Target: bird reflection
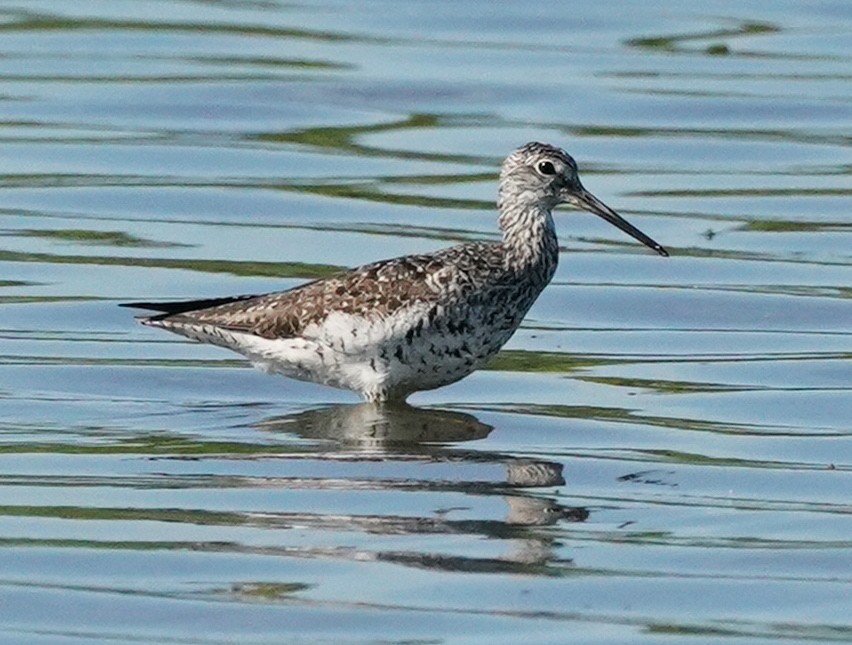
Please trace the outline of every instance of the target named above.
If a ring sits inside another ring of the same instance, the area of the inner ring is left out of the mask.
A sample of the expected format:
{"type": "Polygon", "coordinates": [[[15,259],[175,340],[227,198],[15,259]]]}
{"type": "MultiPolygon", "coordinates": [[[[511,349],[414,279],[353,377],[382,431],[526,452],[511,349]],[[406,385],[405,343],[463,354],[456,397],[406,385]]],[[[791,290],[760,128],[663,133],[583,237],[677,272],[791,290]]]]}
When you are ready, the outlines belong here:
{"type": "Polygon", "coordinates": [[[304,438],[327,440],[337,443],[342,448],[357,448],[379,450],[391,449],[396,446],[409,448],[432,443],[454,443],[486,438],[494,427],[481,423],[471,415],[452,411],[419,409],[407,404],[383,404],[364,403],[352,405],[342,405],[310,410],[286,416],[270,418],[260,422],[257,426],[264,429],[294,433],[304,438]]]}
{"type": "Polygon", "coordinates": [[[564,565],[567,561],[556,556],[556,537],[539,529],[560,522],[583,522],[588,516],[587,509],[562,505],[554,498],[529,489],[564,486],[563,464],[468,447],[465,443],[485,439],[494,428],[469,414],[457,411],[422,409],[400,404],[392,406],[366,403],[315,409],[260,421],[255,428],[321,442],[323,447],[317,458],[347,462],[372,462],[363,476],[324,471],[324,477],[311,478],[309,485],[300,479],[299,486],[356,490],[404,490],[436,495],[444,491],[470,496],[472,506],[493,499],[501,500],[505,510],[486,520],[466,506],[455,508],[435,508],[426,516],[377,513],[325,516],[319,513],[265,514],[269,524],[291,524],[329,530],[356,530],[378,535],[423,534],[465,534],[506,541],[503,555],[487,558],[385,549],[349,555],[442,570],[525,571],[528,566],[564,565]]]}

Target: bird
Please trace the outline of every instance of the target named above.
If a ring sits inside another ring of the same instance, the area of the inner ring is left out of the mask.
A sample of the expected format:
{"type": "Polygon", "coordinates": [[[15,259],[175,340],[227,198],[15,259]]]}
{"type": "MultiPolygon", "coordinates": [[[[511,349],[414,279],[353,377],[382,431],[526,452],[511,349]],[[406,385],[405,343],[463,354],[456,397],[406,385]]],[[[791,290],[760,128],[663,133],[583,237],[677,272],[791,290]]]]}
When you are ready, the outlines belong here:
{"type": "Polygon", "coordinates": [[[120,305],[157,312],[136,317],[142,325],[164,329],[194,340],[236,351],[267,372],[354,391],[366,401],[380,404],[405,401],[411,394],[455,383],[485,365],[512,336],[537,298],[554,276],[560,255],[552,210],[561,203],[594,213],[664,257],[669,255],[665,248],[632,225],[582,186],[576,161],[561,148],[545,143],[530,142],[513,151],[501,165],[497,204],[501,240],[494,242],[472,241],[429,253],[413,254],[371,263],[289,289],[262,294],[172,302],[133,302],[120,305]]]}

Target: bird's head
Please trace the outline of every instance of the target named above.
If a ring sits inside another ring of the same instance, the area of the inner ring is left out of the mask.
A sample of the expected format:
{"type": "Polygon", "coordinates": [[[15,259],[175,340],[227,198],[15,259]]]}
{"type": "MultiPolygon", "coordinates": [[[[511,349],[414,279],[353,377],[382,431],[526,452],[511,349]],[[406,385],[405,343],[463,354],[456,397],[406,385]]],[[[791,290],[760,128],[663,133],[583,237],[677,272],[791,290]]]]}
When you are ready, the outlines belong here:
{"type": "Polygon", "coordinates": [[[538,207],[547,212],[562,203],[594,213],[663,256],[668,256],[668,252],[658,243],[637,229],[584,188],[579,178],[577,165],[574,159],[562,149],[545,143],[531,142],[515,150],[503,163],[500,175],[500,207],[503,212],[519,209],[538,207]]]}

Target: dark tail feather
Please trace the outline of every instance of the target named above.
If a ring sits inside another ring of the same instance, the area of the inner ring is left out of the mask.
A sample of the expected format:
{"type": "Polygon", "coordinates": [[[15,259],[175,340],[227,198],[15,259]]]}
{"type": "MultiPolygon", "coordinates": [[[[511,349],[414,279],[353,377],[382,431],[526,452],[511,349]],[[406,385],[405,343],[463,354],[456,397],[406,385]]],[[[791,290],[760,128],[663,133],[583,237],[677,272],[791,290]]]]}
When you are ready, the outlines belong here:
{"type": "Polygon", "coordinates": [[[242,295],[238,296],[173,302],[143,302],[121,303],[117,306],[162,312],[162,314],[152,317],[152,319],[161,319],[172,315],[185,313],[245,300],[257,297],[256,295],[242,295]]]}

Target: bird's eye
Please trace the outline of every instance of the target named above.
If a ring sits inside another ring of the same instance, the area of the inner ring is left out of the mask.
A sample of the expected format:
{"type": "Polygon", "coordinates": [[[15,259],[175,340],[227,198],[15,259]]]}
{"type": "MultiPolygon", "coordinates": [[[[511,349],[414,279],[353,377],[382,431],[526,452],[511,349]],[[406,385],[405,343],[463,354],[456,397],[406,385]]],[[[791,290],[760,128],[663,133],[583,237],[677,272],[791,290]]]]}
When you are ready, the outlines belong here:
{"type": "Polygon", "coordinates": [[[555,175],[556,170],[552,162],[548,161],[542,161],[537,164],[537,169],[541,174],[546,175],[555,175]]]}

